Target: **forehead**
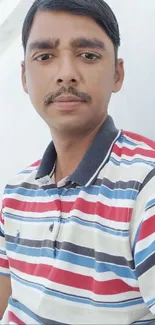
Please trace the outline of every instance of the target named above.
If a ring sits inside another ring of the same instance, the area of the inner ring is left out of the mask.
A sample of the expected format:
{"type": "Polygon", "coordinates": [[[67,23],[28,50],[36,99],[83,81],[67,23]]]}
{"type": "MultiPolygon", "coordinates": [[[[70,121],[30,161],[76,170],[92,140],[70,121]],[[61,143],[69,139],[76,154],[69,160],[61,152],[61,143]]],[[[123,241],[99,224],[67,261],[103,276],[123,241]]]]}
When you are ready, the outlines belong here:
{"type": "Polygon", "coordinates": [[[69,13],[64,12],[48,11],[40,11],[35,15],[28,41],[28,44],[37,39],[44,39],[53,38],[60,39],[60,42],[69,43],[72,38],[79,37],[94,38],[96,37],[102,40],[105,44],[107,48],[109,47],[113,50],[113,45],[111,40],[100,26],[91,18],[85,16],[73,15],[69,13]]]}

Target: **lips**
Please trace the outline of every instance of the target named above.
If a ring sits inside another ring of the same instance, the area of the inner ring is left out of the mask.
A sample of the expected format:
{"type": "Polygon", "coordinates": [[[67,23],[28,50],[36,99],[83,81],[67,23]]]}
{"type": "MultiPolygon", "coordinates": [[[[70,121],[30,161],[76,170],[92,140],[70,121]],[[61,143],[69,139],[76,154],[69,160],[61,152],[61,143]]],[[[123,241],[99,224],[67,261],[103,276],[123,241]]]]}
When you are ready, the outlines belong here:
{"type": "Polygon", "coordinates": [[[56,98],[53,102],[55,102],[60,103],[58,102],[63,103],[68,103],[69,102],[71,103],[74,102],[72,103],[77,102],[81,102],[83,101],[79,98],[75,96],[60,96],[56,98]]]}

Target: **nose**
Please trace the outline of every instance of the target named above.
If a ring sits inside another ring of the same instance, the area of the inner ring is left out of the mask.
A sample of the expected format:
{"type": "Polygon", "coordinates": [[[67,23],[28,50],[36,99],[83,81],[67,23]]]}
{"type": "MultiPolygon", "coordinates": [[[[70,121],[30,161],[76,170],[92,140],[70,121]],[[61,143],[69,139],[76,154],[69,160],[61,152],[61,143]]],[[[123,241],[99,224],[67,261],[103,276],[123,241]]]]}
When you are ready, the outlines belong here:
{"type": "Polygon", "coordinates": [[[63,58],[62,62],[59,65],[58,71],[56,79],[57,86],[61,86],[59,87],[66,86],[71,86],[75,87],[79,84],[80,78],[80,74],[76,66],[75,60],[71,59],[73,58],[66,57],[68,58],[63,58]]]}

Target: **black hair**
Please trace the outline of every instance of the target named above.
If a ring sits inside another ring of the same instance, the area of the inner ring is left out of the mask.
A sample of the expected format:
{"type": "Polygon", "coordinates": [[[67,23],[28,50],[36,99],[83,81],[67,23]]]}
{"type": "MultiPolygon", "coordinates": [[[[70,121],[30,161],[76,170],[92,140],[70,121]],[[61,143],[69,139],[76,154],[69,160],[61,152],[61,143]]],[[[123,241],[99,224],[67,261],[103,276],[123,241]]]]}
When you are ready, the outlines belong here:
{"type": "Polygon", "coordinates": [[[26,49],[27,43],[33,22],[35,16],[38,11],[63,11],[68,12],[74,15],[85,16],[92,18],[97,24],[101,26],[113,43],[116,57],[117,58],[118,49],[120,45],[120,35],[118,23],[116,18],[112,10],[106,2],[102,0],[35,0],[28,12],[26,16],[23,24],[22,33],[22,42],[25,53],[26,49]]]}

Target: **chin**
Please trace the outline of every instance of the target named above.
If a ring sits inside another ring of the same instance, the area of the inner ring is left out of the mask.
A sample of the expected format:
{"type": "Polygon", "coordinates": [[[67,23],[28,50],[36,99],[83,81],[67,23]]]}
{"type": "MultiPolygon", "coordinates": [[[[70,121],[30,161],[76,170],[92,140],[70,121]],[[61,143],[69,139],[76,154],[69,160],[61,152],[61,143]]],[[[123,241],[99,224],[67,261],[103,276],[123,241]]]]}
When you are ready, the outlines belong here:
{"type": "Polygon", "coordinates": [[[72,121],[70,118],[70,121],[62,121],[58,123],[58,120],[57,123],[53,123],[53,120],[52,123],[48,124],[51,130],[52,130],[65,135],[73,135],[73,134],[77,135],[85,132],[88,127],[88,124],[86,123],[81,123],[81,118],[80,121],[76,121],[72,119],[72,121]]]}

